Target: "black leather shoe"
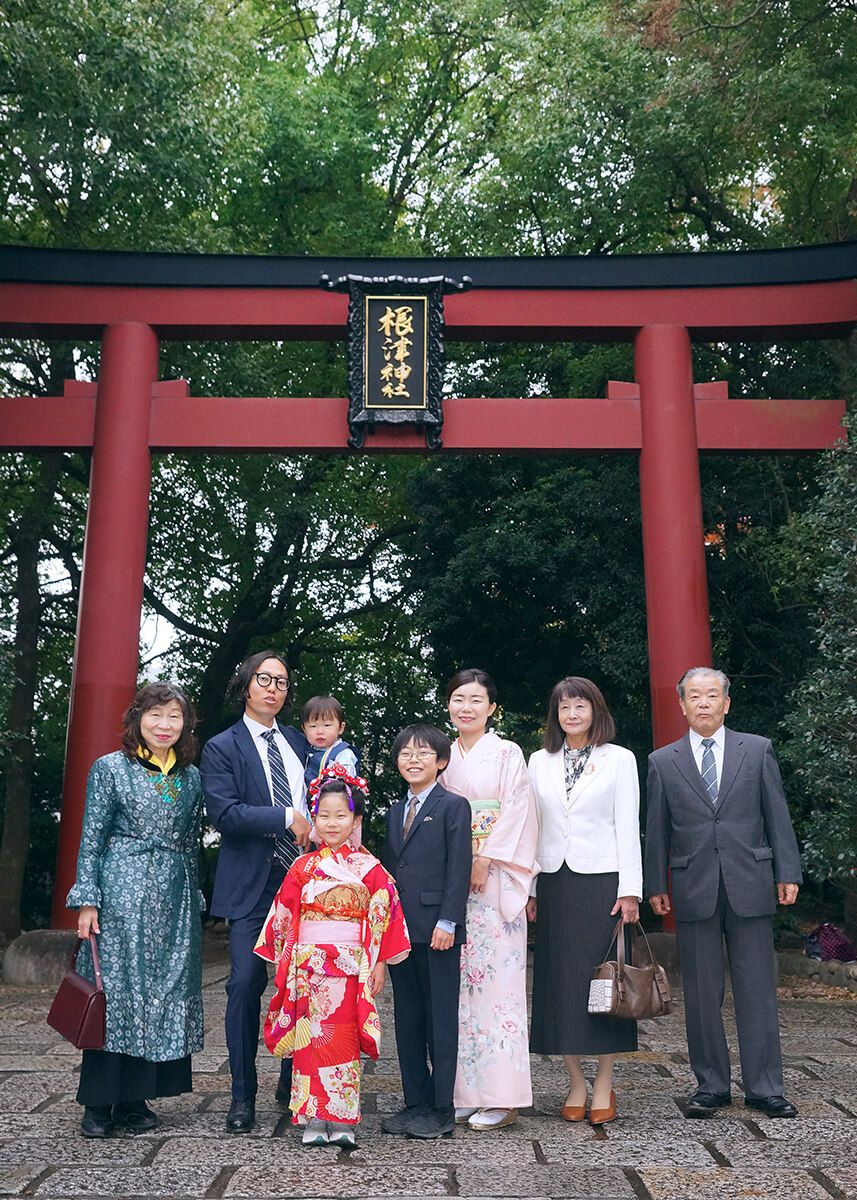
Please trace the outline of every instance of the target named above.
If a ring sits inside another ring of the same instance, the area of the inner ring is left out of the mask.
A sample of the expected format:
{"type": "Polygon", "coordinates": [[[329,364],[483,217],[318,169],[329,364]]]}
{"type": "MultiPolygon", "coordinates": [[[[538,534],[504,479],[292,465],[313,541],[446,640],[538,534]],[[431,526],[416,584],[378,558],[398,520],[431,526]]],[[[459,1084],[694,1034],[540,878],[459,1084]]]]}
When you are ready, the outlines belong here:
{"type": "Polygon", "coordinates": [[[406,1129],[406,1136],[413,1138],[430,1139],[451,1135],[455,1128],[455,1122],[454,1109],[445,1110],[431,1109],[413,1119],[406,1129]]]}
{"type": "Polygon", "coordinates": [[[233,1100],[226,1117],[226,1130],[231,1133],[245,1133],[251,1131],[255,1123],[255,1098],[243,1100],[233,1100]]]}
{"type": "Polygon", "coordinates": [[[80,1128],[83,1136],[89,1138],[97,1138],[102,1139],[110,1137],[113,1132],[114,1128],[111,1112],[111,1106],[86,1106],[80,1128]]]}
{"type": "Polygon", "coordinates": [[[433,1111],[428,1105],[419,1104],[403,1107],[394,1114],[383,1119],[381,1123],[382,1132],[389,1134],[404,1136],[415,1119],[433,1111]]]}
{"type": "Polygon", "coordinates": [[[769,1117],[776,1118],[792,1118],[798,1115],[795,1105],[788,1101],[782,1096],[772,1096],[761,1098],[745,1097],[745,1106],[760,1110],[769,1117]]]}
{"type": "Polygon", "coordinates": [[[113,1105],[112,1119],[115,1126],[128,1128],[132,1132],[136,1133],[148,1131],[156,1127],[159,1122],[156,1113],[146,1104],[144,1100],[113,1105]]]}
{"type": "Polygon", "coordinates": [[[719,1108],[731,1105],[731,1094],[717,1094],[698,1091],[689,1100],[686,1110],[686,1118],[705,1118],[711,1116],[719,1108]]]}

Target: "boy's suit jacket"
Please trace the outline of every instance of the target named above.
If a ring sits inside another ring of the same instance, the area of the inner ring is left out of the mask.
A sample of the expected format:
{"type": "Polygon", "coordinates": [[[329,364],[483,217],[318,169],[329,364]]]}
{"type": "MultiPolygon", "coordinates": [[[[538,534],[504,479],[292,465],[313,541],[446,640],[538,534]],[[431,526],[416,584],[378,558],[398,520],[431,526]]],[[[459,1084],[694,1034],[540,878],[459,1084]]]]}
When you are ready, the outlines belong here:
{"type": "MultiPolygon", "coordinates": [[[[206,808],[210,821],[222,835],[211,906],[211,914],[231,919],[246,916],[256,904],[268,879],[274,851],[274,839],[284,833],[282,809],[273,806],[263,766],[249,730],[243,719],[208,741],[203,750],[200,765],[206,808]]],[[[278,728],[299,761],[302,775],[307,746],[303,733],[278,723],[278,728]]],[[[294,798],[295,810],[306,816],[305,807],[300,798],[294,798]]]]}
{"type": "Polygon", "coordinates": [[[667,893],[667,867],[671,869],[673,905],[677,921],[704,921],[715,912],[721,873],[731,908],[739,917],[754,918],[772,915],[776,908],[775,882],[801,883],[800,856],[770,740],[760,736],[725,729],[724,759],[717,803],[712,806],[693,755],[688,735],[654,752],[649,758],[645,873],[646,895],[667,893]]]}
{"type": "Polygon", "coordinates": [[[406,800],[400,800],[389,809],[386,818],[384,865],[395,879],[412,943],[429,943],[438,919],[456,922],[455,943],[466,942],[465,918],[472,864],[471,809],[467,800],[436,783],[422,804],[407,838],[402,837],[406,800]]]}

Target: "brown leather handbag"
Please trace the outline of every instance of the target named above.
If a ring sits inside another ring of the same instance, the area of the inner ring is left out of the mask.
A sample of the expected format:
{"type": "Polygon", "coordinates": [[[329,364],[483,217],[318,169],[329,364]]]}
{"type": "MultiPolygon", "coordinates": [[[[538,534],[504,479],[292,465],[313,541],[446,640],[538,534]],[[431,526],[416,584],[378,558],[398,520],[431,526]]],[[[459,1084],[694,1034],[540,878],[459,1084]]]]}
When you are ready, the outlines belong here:
{"type": "Polygon", "coordinates": [[[70,959],[69,969],[61,982],[47,1018],[48,1024],[79,1049],[102,1049],[105,1041],[106,999],[103,987],[96,936],[90,932],[89,939],[95,977],[94,984],[76,972],[76,961],[83,939],[78,939],[70,959]]]}
{"type": "Polygon", "coordinates": [[[590,986],[588,1008],[589,1013],[633,1020],[644,1019],[670,1014],[672,1009],[668,978],[663,967],[657,963],[645,932],[638,923],[634,927],[645,942],[650,962],[646,965],[634,966],[626,962],[625,951],[624,922],[619,918],[607,954],[615,941],[617,950],[616,961],[606,960],[595,969],[590,986]]]}

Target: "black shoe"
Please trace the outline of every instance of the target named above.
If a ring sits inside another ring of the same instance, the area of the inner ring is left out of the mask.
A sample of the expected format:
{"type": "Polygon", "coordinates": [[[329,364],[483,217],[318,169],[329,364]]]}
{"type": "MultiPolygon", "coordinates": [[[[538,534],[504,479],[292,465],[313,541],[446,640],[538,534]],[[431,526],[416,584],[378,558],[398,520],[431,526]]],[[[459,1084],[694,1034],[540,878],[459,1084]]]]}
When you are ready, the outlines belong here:
{"type": "Polygon", "coordinates": [[[97,1138],[101,1139],[110,1137],[113,1132],[114,1128],[111,1112],[111,1106],[86,1106],[80,1128],[83,1136],[89,1138],[97,1138]]]}
{"type": "Polygon", "coordinates": [[[241,1100],[233,1100],[226,1117],[226,1130],[231,1133],[245,1133],[250,1131],[255,1123],[255,1098],[241,1100]]]}
{"type": "Polygon", "coordinates": [[[125,1127],[135,1133],[148,1131],[156,1127],[158,1123],[158,1118],[155,1112],[146,1104],[145,1100],[113,1105],[112,1117],[114,1125],[118,1127],[125,1127]]]}
{"type": "Polygon", "coordinates": [[[782,1096],[772,1096],[768,1097],[758,1098],[745,1097],[745,1106],[760,1110],[769,1117],[776,1118],[792,1118],[798,1115],[795,1105],[788,1101],[782,1096]]]}
{"type": "Polygon", "coordinates": [[[719,1108],[731,1105],[731,1097],[729,1093],[719,1094],[697,1091],[690,1099],[686,1108],[686,1118],[703,1118],[711,1116],[719,1108]]]}
{"type": "Polygon", "coordinates": [[[430,1107],[423,1103],[404,1107],[391,1116],[384,1118],[381,1122],[382,1132],[395,1135],[406,1135],[411,1124],[415,1119],[433,1111],[430,1107]]]}
{"type": "Polygon", "coordinates": [[[454,1108],[446,1110],[431,1109],[412,1120],[406,1129],[406,1136],[414,1138],[431,1139],[450,1135],[454,1132],[455,1126],[454,1108]]]}

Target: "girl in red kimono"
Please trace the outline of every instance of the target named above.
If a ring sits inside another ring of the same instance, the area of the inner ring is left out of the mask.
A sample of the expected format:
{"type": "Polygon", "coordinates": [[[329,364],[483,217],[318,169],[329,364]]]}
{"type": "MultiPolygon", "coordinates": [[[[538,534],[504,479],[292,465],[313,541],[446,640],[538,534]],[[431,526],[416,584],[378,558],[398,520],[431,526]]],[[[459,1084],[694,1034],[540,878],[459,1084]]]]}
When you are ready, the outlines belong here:
{"type": "Polygon", "coordinates": [[[277,1057],[293,1056],[291,1107],[294,1123],[304,1125],[303,1145],[356,1146],[355,1127],[360,1118],[360,1051],[377,1060],[380,1046],[380,1026],[374,999],[385,983],[385,962],[400,963],[409,953],[410,943],[395,884],[378,860],[364,848],[354,849],[347,840],[362,820],[367,790],[367,780],[350,775],[342,764],[334,764],[309,786],[314,823],[323,845],[295,860],[278,891],[254,951],[275,965],[275,992],[264,1024],[266,1047],[277,1057]]]}

